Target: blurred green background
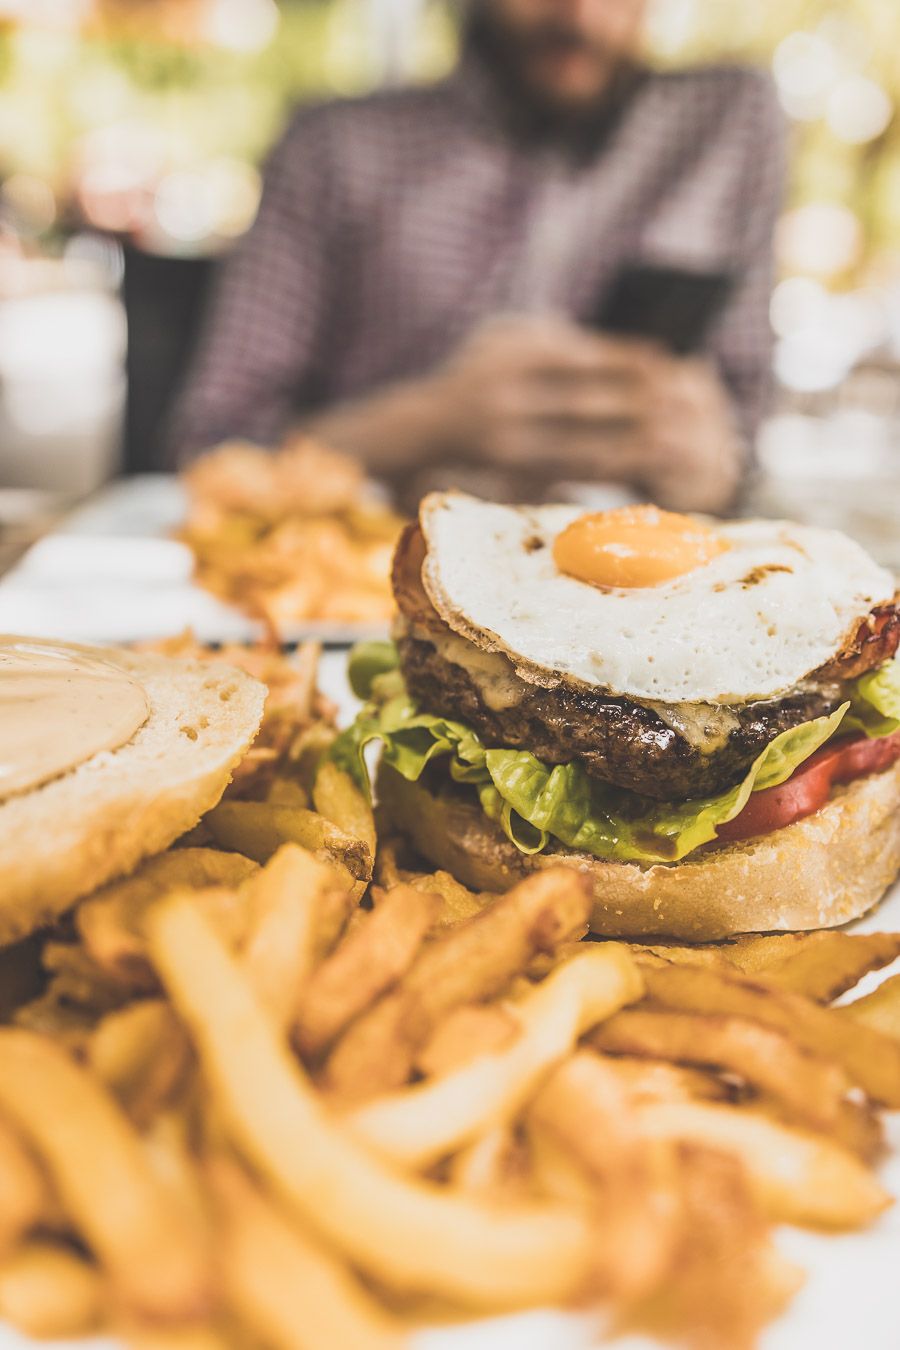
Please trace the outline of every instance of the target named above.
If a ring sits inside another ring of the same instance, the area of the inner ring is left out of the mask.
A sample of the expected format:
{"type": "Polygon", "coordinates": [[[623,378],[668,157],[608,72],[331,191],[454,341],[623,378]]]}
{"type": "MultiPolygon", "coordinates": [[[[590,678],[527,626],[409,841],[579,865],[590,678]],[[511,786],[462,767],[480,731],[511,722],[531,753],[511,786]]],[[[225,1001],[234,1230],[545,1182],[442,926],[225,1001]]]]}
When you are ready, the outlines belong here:
{"type": "MultiPolygon", "coordinates": [[[[446,0],[0,0],[0,391],[0,482],[62,481],[81,490],[112,472],[120,461],[123,406],[127,467],[151,465],[161,434],[154,416],[183,365],[212,264],[252,222],[260,191],[259,167],[294,101],[348,94],[391,82],[434,79],[454,64],[458,10],[446,0]],[[184,307],[152,313],[154,298],[165,293],[184,307]],[[182,333],[182,347],[161,351],[162,331],[182,333]]],[[[763,467],[800,487],[794,514],[811,501],[817,481],[900,477],[900,28],[900,0],[652,0],[646,43],[649,60],[669,66],[720,59],[750,60],[771,70],[791,129],[790,184],[777,237],[778,279],[771,306],[779,403],[758,447],[763,467]]]]}
{"type": "MultiPolygon", "coordinates": [[[[209,251],[238,234],[252,216],[258,189],[257,168],[293,101],[318,95],[351,93],[397,78],[430,79],[452,65],[456,42],[453,6],[443,3],[380,4],[373,0],[79,0],[0,0],[0,156],[4,215],[20,233],[47,239],[81,217],[104,228],[129,232],[150,247],[171,252],[209,251]]],[[[734,56],[771,66],[794,130],[789,208],[808,210],[788,217],[779,244],[784,272],[811,275],[840,287],[900,269],[900,122],[895,115],[900,93],[900,4],[895,0],[786,0],[758,5],[741,0],[655,0],[646,41],[649,57],[668,65],[734,56]]]]}

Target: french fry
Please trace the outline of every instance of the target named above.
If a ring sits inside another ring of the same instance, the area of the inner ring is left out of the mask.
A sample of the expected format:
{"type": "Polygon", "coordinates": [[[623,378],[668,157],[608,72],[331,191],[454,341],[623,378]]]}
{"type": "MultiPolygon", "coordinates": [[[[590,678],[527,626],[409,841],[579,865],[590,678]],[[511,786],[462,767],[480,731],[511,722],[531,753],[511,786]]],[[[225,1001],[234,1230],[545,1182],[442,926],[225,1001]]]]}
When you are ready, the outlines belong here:
{"type": "Polygon", "coordinates": [[[884,1036],[900,1042],[900,974],[887,979],[872,992],[835,1010],[847,1018],[849,1023],[864,1026],[884,1036]]]}
{"type": "Polygon", "coordinates": [[[221,1161],[209,1169],[221,1225],[219,1237],[224,1289],[236,1313],[246,1324],[254,1326],[273,1350],[399,1350],[403,1338],[399,1327],[341,1262],[316,1244],[256,1189],[238,1168],[221,1161]]]}
{"type": "Polygon", "coordinates": [[[806,1226],[838,1229],[860,1227],[874,1220],[892,1201],[875,1177],[854,1155],[824,1137],[781,1124],[749,1110],[720,1104],[683,1102],[647,1105],[639,1109],[640,1131],[649,1139],[690,1142],[738,1156],[761,1203],[774,1219],[806,1226]]]}
{"type": "Polygon", "coordinates": [[[157,1114],[149,1124],[142,1135],[142,1145],[152,1171],[173,1198],[190,1227],[213,1242],[216,1236],[212,1229],[209,1196],[203,1182],[202,1174],[197,1165],[195,1131],[196,1126],[185,1111],[173,1107],[157,1114]]]}
{"type": "Polygon", "coordinates": [[[320,720],[312,723],[293,738],[289,748],[288,766],[292,775],[295,775],[311,800],[313,787],[318,770],[327,752],[333,744],[337,734],[333,726],[327,721],[320,720]]]}
{"type": "Polygon", "coordinates": [[[598,1190],[597,1180],[590,1173],[567,1142],[530,1117],[527,1132],[528,1159],[533,1184],[540,1196],[563,1203],[587,1206],[597,1204],[598,1190]]]}
{"type": "Polygon", "coordinates": [[[89,1037],[86,1048],[87,1062],[96,1076],[120,1102],[132,1120],[140,1125],[149,1121],[178,1088],[189,1068],[191,1056],[188,1042],[170,1007],[160,999],[147,999],[110,1013],[99,1022],[89,1037]]]}
{"type": "Polygon", "coordinates": [[[104,1301],[103,1283],[97,1269],[70,1248],[44,1241],[31,1240],[0,1261],[0,1316],[26,1335],[38,1339],[52,1337],[73,1337],[87,1334],[97,1328],[104,1301]]]}
{"type": "MultiPolygon", "coordinates": [[[[306,970],[313,968],[329,953],[356,912],[359,886],[342,865],[322,854],[316,855],[296,844],[282,844],[263,869],[247,883],[242,899],[245,910],[244,959],[256,964],[258,979],[264,980],[266,962],[276,958],[271,946],[277,944],[284,917],[280,912],[283,905],[292,916],[292,923],[300,929],[301,913],[308,909],[309,928],[306,970]],[[305,898],[305,903],[295,905],[292,898],[296,893],[305,898]]],[[[298,965],[295,974],[298,986],[290,1003],[293,1012],[304,974],[298,965]]],[[[285,971],[280,978],[284,989],[287,985],[291,972],[285,971]]]]}
{"type": "MultiPolygon", "coordinates": [[[[884,1142],[884,1132],[880,1119],[869,1101],[849,1098],[840,1104],[840,1108],[835,1118],[827,1128],[822,1128],[821,1132],[825,1134],[837,1144],[856,1154],[865,1162],[871,1164],[879,1158],[884,1142]]],[[[782,1123],[816,1128],[777,1098],[764,1093],[750,1098],[753,1107],[782,1123]]]]}
{"type": "Polygon", "coordinates": [[[17,1008],[11,1020],[15,1025],[47,1036],[75,1051],[81,1051],[97,1021],[98,1015],[94,1009],[72,1005],[63,997],[59,996],[51,981],[44,993],[32,1001],[17,1008]]]}
{"type": "Polygon", "coordinates": [[[613,1058],[604,1057],[604,1062],[607,1072],[615,1075],[627,1090],[630,1100],[637,1105],[660,1101],[730,1100],[732,1095],[730,1088],[722,1079],[711,1073],[665,1061],[617,1055],[613,1058]]]}
{"type": "Polygon", "coordinates": [[[292,663],[294,675],[290,685],[291,711],[294,719],[305,721],[314,718],[319,665],[322,654],[322,644],[318,641],[312,640],[303,643],[298,647],[292,663]]]}
{"type": "Polygon", "coordinates": [[[266,863],[284,843],[295,843],[313,852],[321,851],[339,861],[357,881],[369,881],[372,871],[372,856],[363,840],[351,837],[316,812],[297,807],[286,807],[263,802],[227,800],[222,802],[204,817],[204,825],[221,848],[234,850],[260,863],[266,863]]]}
{"type": "Polygon", "coordinates": [[[51,1205],[50,1189],[46,1177],[13,1129],[0,1120],[0,1258],[9,1251],[18,1241],[43,1220],[51,1205]]]}
{"type": "Polygon", "coordinates": [[[404,841],[398,837],[387,837],[379,831],[378,844],[373,875],[375,881],[384,888],[388,889],[398,884],[411,881],[414,873],[400,865],[405,848],[404,841]]]}
{"type": "Polygon", "coordinates": [[[733,968],[748,975],[763,978],[765,982],[820,1002],[829,1002],[852,987],[867,973],[890,963],[900,955],[900,933],[850,934],[835,930],[816,930],[807,932],[741,936],[722,943],[693,945],[628,943],[629,947],[642,959],[679,965],[712,967],[721,970],[733,968]]]}
{"type": "Polygon", "coordinates": [[[211,1298],[209,1261],[195,1233],[185,1224],[171,1198],[150,1172],[139,1138],[111,1096],[83,1069],[49,1040],[23,1029],[0,1029],[0,1106],[48,1169],[65,1212],[103,1264],[123,1300],[138,1311],[163,1319],[186,1318],[205,1311],[211,1298]]]}
{"type": "Polygon", "coordinates": [[[328,866],[297,845],[285,843],[256,876],[248,889],[248,899],[252,912],[250,930],[242,954],[242,962],[248,978],[278,1028],[286,1032],[294,1019],[298,994],[314,962],[319,932],[322,925],[321,896],[334,888],[334,876],[328,866]]]}
{"type": "Polygon", "coordinates": [[[499,897],[486,893],[476,894],[461,884],[448,872],[438,871],[432,874],[410,874],[407,883],[417,890],[438,895],[442,903],[442,909],[438,922],[444,926],[453,926],[473,917],[495,901],[499,897]]]}
{"type": "Polygon", "coordinates": [[[900,954],[900,933],[850,934],[833,930],[739,938],[725,948],[730,961],[746,974],[763,976],[766,982],[821,1002],[829,1002],[856,985],[864,975],[892,963],[900,954]]]}
{"type": "Polygon", "coordinates": [[[226,925],[233,910],[235,937],[239,932],[239,908],[232,891],[259,869],[257,864],[239,854],[204,848],[184,848],[167,852],[149,860],[132,876],[103,888],[79,906],[76,912],[76,926],[88,952],[96,963],[113,978],[138,991],[153,991],[154,980],[143,951],[142,918],[150,906],[174,887],[204,888],[217,887],[219,896],[229,896],[230,905],[223,905],[222,922],[226,925]]]}
{"type": "Polygon", "coordinates": [[[625,945],[639,958],[646,961],[654,957],[653,964],[669,964],[693,966],[704,966],[727,969],[732,963],[729,959],[730,946],[724,943],[710,944],[679,944],[674,942],[652,943],[629,942],[625,945]]]}
{"type": "Polygon", "coordinates": [[[729,1072],[777,1100],[794,1119],[817,1129],[828,1130],[837,1122],[850,1084],[843,1070],[797,1047],[787,1033],[741,1017],[711,1014],[685,1013],[640,1008],[627,1010],[594,1029],[590,1042],[605,1053],[637,1055],[729,1072]]]}
{"type": "Polygon", "coordinates": [[[208,1322],[199,1322],[173,1327],[138,1321],[132,1318],[118,1317],[115,1327],[118,1336],[133,1350],[234,1350],[235,1344],[242,1344],[220,1328],[208,1322]]]}
{"type": "Polygon", "coordinates": [[[470,1062],[480,1055],[496,1053],[509,1047],[521,1031],[521,1024],[512,1010],[505,1003],[463,1005],[450,1012],[438,1025],[434,1033],[418,1053],[415,1060],[415,1068],[426,1077],[444,1075],[470,1062]]]}
{"type": "MultiPolygon", "coordinates": [[[[314,936],[314,966],[328,955],[349,926],[359,921],[360,915],[358,905],[367,888],[367,882],[354,882],[349,873],[339,864],[329,861],[327,865],[334,875],[334,884],[318,893],[317,920],[314,936]]],[[[323,861],[320,854],[318,861],[323,861]]]]}
{"type": "Polygon", "coordinates": [[[770,986],[739,972],[669,966],[664,968],[648,967],[644,971],[648,994],[654,1005],[690,1012],[728,1014],[756,1020],[787,1033],[797,1046],[840,1064],[851,1079],[875,1101],[900,1108],[900,1044],[868,1026],[848,1019],[836,1010],[823,1008],[802,996],[770,986]]]}
{"type": "Polygon", "coordinates": [[[232,1138],[254,1168],[297,1215],[368,1274],[402,1290],[428,1289],[473,1306],[506,1308],[564,1299],[584,1285],[590,1265],[591,1227],[586,1214],[549,1205],[516,1206],[499,1211],[426,1182],[403,1178],[355,1144],[346,1131],[330,1121],[301,1069],[275,1033],[234,960],[184,892],[151,911],[148,920],[153,956],[179,1013],[191,1031],[207,1077],[216,1092],[232,1138]]]}
{"type": "Polygon", "coordinates": [[[553,952],[542,952],[533,957],[527,968],[527,980],[538,980],[543,978],[559,965],[563,964],[583,950],[584,933],[580,933],[575,937],[559,945],[553,952]]]}
{"type": "Polygon", "coordinates": [[[480,1057],[439,1079],[428,1080],[369,1103],[345,1117],[353,1133],[382,1156],[405,1167],[423,1169],[462,1146],[479,1133],[511,1119],[542,1079],[573,1047],[579,1036],[605,1017],[639,998],[644,988],[636,965],[624,948],[603,944],[589,947],[553,973],[512,1009],[521,1031],[509,1047],[480,1057]]]}
{"type": "Polygon", "coordinates": [[[272,781],[265,794],[265,800],[268,804],[281,806],[309,808],[311,804],[309,796],[304,787],[296,779],[277,775],[272,781]]]}
{"type": "Polygon", "coordinates": [[[740,1164],[734,1158],[702,1147],[682,1145],[678,1150],[675,1183],[679,1214],[675,1266],[663,1283],[632,1315],[639,1326],[667,1343],[687,1337],[690,1344],[728,1350],[752,1350],[765,1323],[782,1311],[803,1281],[800,1272],[776,1252],[768,1236],[767,1227],[740,1164]]]}
{"type": "Polygon", "coordinates": [[[377,899],[374,910],[362,916],[359,922],[315,972],[307,984],[300,999],[294,1029],[295,1043],[305,1056],[314,1058],[321,1054],[351,1022],[405,973],[420,949],[439,912],[439,903],[435,896],[401,885],[377,899]]]}
{"type": "Polygon", "coordinates": [[[375,823],[371,806],[366,798],[347,773],[330,760],[325,759],[320,763],[313,785],[313,803],[316,810],[350,837],[361,840],[366,846],[373,859],[375,855],[376,841],[375,823]]]}
{"type": "Polygon", "coordinates": [[[404,845],[396,839],[380,838],[376,860],[375,879],[386,889],[398,884],[407,884],[418,890],[436,894],[442,899],[443,907],[439,921],[441,925],[452,926],[473,917],[499,897],[492,893],[476,893],[463,886],[451,873],[441,870],[430,873],[418,872],[401,865],[404,845]]]}
{"type": "Polygon", "coordinates": [[[97,1021],[108,1012],[123,1005],[131,995],[128,986],[115,977],[104,972],[81,945],[71,942],[50,941],[44,947],[44,964],[50,975],[43,992],[35,999],[16,1008],[11,1019],[15,1024],[56,1038],[74,1050],[80,1050],[97,1021]]]}
{"type": "Polygon", "coordinates": [[[492,1198],[521,1200],[527,1193],[529,1177],[527,1153],[508,1124],[493,1127],[464,1147],[449,1161],[448,1174],[449,1183],[460,1191],[492,1198]]]}
{"type": "Polygon", "coordinates": [[[408,1077],[414,1056],[430,1035],[440,1018],[457,1006],[490,998],[524,968],[536,952],[553,949],[586,921],[591,903],[587,880],[569,868],[551,868],[530,877],[466,923],[452,929],[424,949],[395,992],[388,995],[351,1026],[332,1051],[326,1066],[327,1082],[337,1093],[357,1100],[402,1085],[408,1077]]]}
{"type": "Polygon", "coordinates": [[[582,1052],[570,1057],[550,1076],[531,1105],[527,1119],[533,1158],[539,1180],[550,1193],[575,1200],[584,1185],[602,1209],[603,1222],[594,1255],[606,1289],[616,1298],[630,1303],[648,1293],[665,1275],[675,1256],[677,1210],[672,1198],[676,1161],[670,1146],[641,1140],[627,1088],[599,1057],[582,1052]]]}

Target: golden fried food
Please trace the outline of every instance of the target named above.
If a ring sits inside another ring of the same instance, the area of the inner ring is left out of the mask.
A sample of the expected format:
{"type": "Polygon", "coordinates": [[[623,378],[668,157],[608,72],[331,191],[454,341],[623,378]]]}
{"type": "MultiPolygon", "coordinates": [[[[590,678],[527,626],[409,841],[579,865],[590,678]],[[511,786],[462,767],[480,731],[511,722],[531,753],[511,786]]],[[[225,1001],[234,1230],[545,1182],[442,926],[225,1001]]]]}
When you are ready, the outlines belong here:
{"type": "Polygon", "coordinates": [[[633,944],[635,950],[675,964],[704,965],[721,969],[736,968],[746,974],[764,976],[767,982],[822,1002],[829,1002],[857,984],[865,974],[891,964],[900,954],[900,935],[886,933],[856,934],[827,930],[743,936],[720,944],[688,946],[671,943],[647,946],[633,944]]]}
{"type": "Polygon", "coordinates": [[[339,1259],[329,1255],[261,1193],[236,1166],[220,1158],[211,1163],[209,1173],[217,1214],[221,1222],[221,1266],[235,1309],[247,1324],[256,1326],[274,1350],[398,1350],[404,1339],[400,1325],[375,1300],[339,1259]]]}
{"type": "Polygon", "coordinates": [[[840,1011],[851,1021],[863,1025],[900,1042],[900,975],[894,975],[869,994],[844,1006],[840,1011]]]}
{"type": "Polygon", "coordinates": [[[196,1230],[185,1221],[174,1195],[154,1176],[135,1128],[103,1085],[48,1038],[20,1029],[0,1028],[0,1107],[45,1165],[66,1212],[73,1217],[125,1303],[145,1314],[174,1320],[204,1313],[212,1301],[212,1274],[209,1256],[196,1230]]]}
{"type": "Polygon", "coordinates": [[[352,1020],[395,984],[407,971],[437,919],[440,904],[435,896],[401,885],[377,899],[373,912],[363,914],[359,922],[330,956],[325,959],[306,984],[297,1012],[294,1028],[295,1042],[306,1057],[315,1058],[333,1042],[352,1020]]]}
{"type": "Polygon", "coordinates": [[[859,1022],[850,1022],[835,1010],[824,1008],[801,996],[734,971],[703,970],[671,965],[664,968],[647,968],[644,973],[651,1002],[664,1007],[701,1013],[720,1012],[747,1018],[786,1031],[800,1047],[840,1064],[851,1080],[873,1100],[887,1106],[900,1107],[900,1044],[878,1031],[859,1022]]]}
{"type": "Polygon", "coordinates": [[[430,1289],[474,1307],[512,1307],[570,1297],[582,1286],[590,1267],[591,1227],[588,1214],[537,1203],[503,1213],[390,1169],[327,1116],[303,1070],[274,1032],[236,964],[187,894],[175,894],[150,915],[150,941],[160,973],[195,1041],[206,1075],[215,1084],[228,1134],[291,1211],[373,1276],[400,1290],[430,1289]]]}
{"type": "Polygon", "coordinates": [[[640,996],[644,987],[637,966],[623,949],[613,946],[587,947],[509,1008],[519,1027],[510,1044],[494,1052],[477,1054],[471,1061],[444,1075],[368,1102],[347,1117],[349,1128],[382,1156],[411,1167],[424,1168],[470,1142],[479,1132],[511,1120],[548,1072],[574,1048],[581,1034],[640,996]]]}
{"type": "Polygon", "coordinates": [[[96,1269],[86,1260],[67,1247],[44,1240],[31,1239],[0,1263],[0,1316],[28,1336],[39,1339],[85,1335],[96,1329],[99,1323],[104,1300],[103,1283],[96,1269]]]}
{"type": "Polygon", "coordinates": [[[645,1009],[627,1010],[597,1027],[590,1037],[593,1045],[607,1053],[637,1055],[725,1072],[778,1101],[793,1119],[827,1131],[835,1125],[850,1086],[846,1073],[838,1066],[796,1047],[788,1033],[752,1020],[734,1016],[645,1009]]]}
{"type": "Polygon", "coordinates": [[[326,1066],[327,1081],[336,1092],[359,1100],[401,1085],[408,1078],[415,1054],[447,1012],[464,1004],[489,998],[504,988],[536,952],[551,949],[585,926],[589,907],[589,895],[579,876],[559,867],[531,877],[465,924],[451,930],[423,951],[394,992],[386,996],[350,1028],[331,1053],[326,1066]]]}
{"type": "Polygon", "coordinates": [[[742,1164],[749,1181],[766,1210],[776,1219],[814,1227],[857,1228],[875,1219],[892,1201],[870,1170],[852,1154],[822,1135],[783,1125],[755,1112],[728,1105],[685,1102],[648,1105],[639,1111],[639,1130],[649,1138],[690,1142],[735,1155],[742,1164]]]}
{"type": "Polygon", "coordinates": [[[308,622],[360,625],[386,624],[394,611],[389,579],[392,551],[403,522],[385,507],[371,501],[359,463],[304,439],[278,451],[270,451],[239,443],[226,444],[205,455],[184,475],[190,501],[189,517],[179,535],[194,552],[198,584],[264,623],[276,635],[289,626],[308,622]]]}

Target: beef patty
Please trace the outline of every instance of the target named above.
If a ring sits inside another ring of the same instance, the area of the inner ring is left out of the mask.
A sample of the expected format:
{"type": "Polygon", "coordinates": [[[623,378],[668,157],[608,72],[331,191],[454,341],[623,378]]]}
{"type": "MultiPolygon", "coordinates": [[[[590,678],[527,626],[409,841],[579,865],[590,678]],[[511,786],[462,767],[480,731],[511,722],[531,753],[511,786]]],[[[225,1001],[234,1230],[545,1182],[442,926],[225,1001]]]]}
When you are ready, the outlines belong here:
{"type": "Polygon", "coordinates": [[[676,800],[715,794],[737,783],[762,749],[780,732],[832,711],[841,703],[840,688],[832,685],[777,702],[747,705],[737,713],[738,725],[729,735],[725,745],[711,754],[704,754],[647,707],[591,691],[561,686],[551,689],[529,686],[521,701],[505,709],[490,709],[466,669],[441,657],[431,642],[402,636],[398,643],[405,680],[410,693],[423,708],[469,724],[487,745],[527,749],[546,763],[557,764],[579,759],[592,777],[658,800],[676,800]]]}

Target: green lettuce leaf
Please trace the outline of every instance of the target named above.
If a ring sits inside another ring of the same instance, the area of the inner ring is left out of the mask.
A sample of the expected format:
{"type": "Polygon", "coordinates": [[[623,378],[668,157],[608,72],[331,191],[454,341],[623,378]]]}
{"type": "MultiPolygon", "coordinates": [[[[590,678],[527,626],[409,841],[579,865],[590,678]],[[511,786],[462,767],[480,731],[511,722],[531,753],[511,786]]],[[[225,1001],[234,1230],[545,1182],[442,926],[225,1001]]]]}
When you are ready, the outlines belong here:
{"type": "Polygon", "coordinates": [[[377,680],[381,677],[398,671],[398,657],[395,643],[388,641],[370,641],[357,644],[351,651],[348,663],[348,681],[355,696],[364,701],[373,698],[377,680]]]}
{"type": "Polygon", "coordinates": [[[845,703],[831,715],[808,722],[778,735],[757,758],[740,784],[724,793],[674,804],[661,803],[593,781],[578,763],[550,767],[525,750],[484,747],[476,733],[460,722],[421,712],[402,688],[398,671],[384,650],[364,667],[373,673],[367,683],[357,682],[373,696],[353,725],[337,738],[331,753],[362,787],[368,788],[366,749],[374,742],[381,742],[383,761],[411,782],[418,779],[435,759],[446,759],[451,778],[476,790],[483,810],[523,853],[540,852],[552,838],[606,860],[643,862],[676,861],[715,838],[717,826],[738,816],[752,791],[779,785],[835,733],[850,705],[845,703]]]}
{"type": "Polygon", "coordinates": [[[900,660],[895,659],[876,670],[865,674],[856,681],[851,697],[850,707],[843,729],[864,732],[869,738],[882,738],[900,731],[900,660]]]}

